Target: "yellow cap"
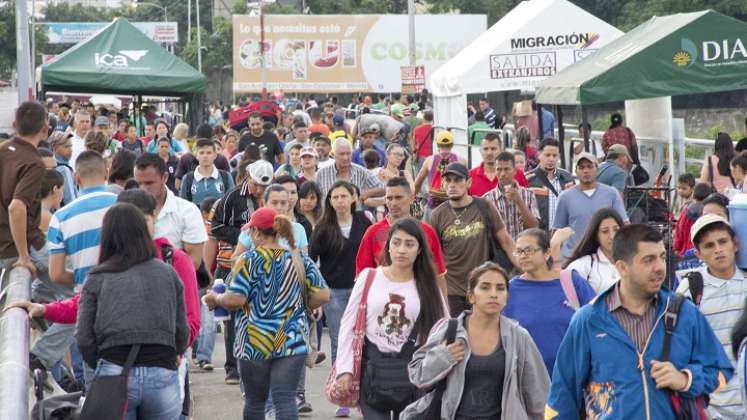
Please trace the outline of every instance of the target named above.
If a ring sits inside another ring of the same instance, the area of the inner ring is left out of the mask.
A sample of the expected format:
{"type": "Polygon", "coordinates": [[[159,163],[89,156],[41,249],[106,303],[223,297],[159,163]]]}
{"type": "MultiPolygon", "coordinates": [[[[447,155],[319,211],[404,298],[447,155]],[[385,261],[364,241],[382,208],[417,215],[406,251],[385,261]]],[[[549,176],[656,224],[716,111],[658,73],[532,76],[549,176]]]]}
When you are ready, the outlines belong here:
{"type": "Polygon", "coordinates": [[[436,144],[440,146],[450,146],[454,144],[454,140],[453,136],[451,132],[446,130],[444,130],[439,132],[436,138],[436,144]]]}

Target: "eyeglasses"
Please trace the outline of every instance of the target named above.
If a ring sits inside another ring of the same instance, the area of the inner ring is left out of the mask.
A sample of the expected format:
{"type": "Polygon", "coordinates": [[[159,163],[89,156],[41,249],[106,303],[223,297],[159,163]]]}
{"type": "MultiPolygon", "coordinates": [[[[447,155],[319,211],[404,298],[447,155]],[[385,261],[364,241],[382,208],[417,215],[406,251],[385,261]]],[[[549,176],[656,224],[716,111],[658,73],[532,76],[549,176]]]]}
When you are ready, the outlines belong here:
{"type": "Polygon", "coordinates": [[[530,256],[534,254],[538,251],[542,249],[538,247],[528,247],[526,248],[517,248],[513,251],[512,255],[516,257],[526,256],[530,256]]]}

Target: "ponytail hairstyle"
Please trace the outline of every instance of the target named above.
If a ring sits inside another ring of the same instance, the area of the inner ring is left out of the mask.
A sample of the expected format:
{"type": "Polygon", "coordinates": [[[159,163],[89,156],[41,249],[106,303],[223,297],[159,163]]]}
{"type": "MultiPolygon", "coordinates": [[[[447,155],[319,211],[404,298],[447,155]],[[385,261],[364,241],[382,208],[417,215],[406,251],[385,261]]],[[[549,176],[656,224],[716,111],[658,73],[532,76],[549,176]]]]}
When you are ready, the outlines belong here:
{"type": "Polygon", "coordinates": [[[290,219],[284,215],[277,214],[274,219],[272,227],[265,229],[257,229],[259,233],[265,236],[278,238],[282,238],[286,240],[291,251],[296,250],[293,229],[293,225],[290,219]]]}
{"type": "MultiPolygon", "coordinates": [[[[550,248],[550,241],[547,233],[543,230],[539,228],[532,228],[522,231],[519,235],[519,237],[525,237],[527,236],[535,238],[536,243],[542,252],[548,253],[550,248]]],[[[552,256],[548,256],[547,263],[547,268],[551,270],[554,264],[552,256]]]]}

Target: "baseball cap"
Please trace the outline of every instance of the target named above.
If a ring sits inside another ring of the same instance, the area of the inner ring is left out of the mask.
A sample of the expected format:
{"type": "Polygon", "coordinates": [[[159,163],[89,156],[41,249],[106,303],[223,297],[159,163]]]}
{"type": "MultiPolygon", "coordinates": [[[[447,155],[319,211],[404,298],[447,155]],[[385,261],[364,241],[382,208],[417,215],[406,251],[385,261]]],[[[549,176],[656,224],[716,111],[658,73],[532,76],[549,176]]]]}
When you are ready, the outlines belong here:
{"type": "Polygon", "coordinates": [[[317,157],[317,154],[314,148],[310,146],[306,146],[302,148],[300,153],[300,157],[308,156],[317,157]]]}
{"type": "Polygon", "coordinates": [[[335,114],[333,117],[333,124],[338,126],[342,126],[343,125],[345,120],[343,115],[339,114],[335,114]]]}
{"type": "Polygon", "coordinates": [[[73,133],[67,133],[67,134],[62,131],[54,131],[48,139],[49,146],[54,147],[60,144],[62,144],[68,139],[73,137],[73,133]]]}
{"type": "Polygon", "coordinates": [[[707,214],[698,218],[692,226],[690,232],[691,240],[694,244],[697,236],[705,227],[715,223],[722,223],[726,225],[731,229],[731,226],[727,220],[720,216],[715,214],[707,214]]]}
{"type": "Polygon", "coordinates": [[[454,144],[454,140],[453,135],[450,131],[444,130],[438,133],[436,137],[436,144],[440,146],[450,146],[454,144]]]}
{"type": "Polygon", "coordinates": [[[265,186],[269,185],[272,181],[274,173],[272,164],[264,160],[258,160],[247,167],[250,178],[256,183],[260,185],[265,186]]]}
{"type": "Polygon", "coordinates": [[[458,162],[453,162],[448,165],[443,172],[443,177],[449,174],[453,174],[461,177],[465,179],[469,179],[469,172],[466,166],[458,162]]]}
{"type": "Polygon", "coordinates": [[[401,104],[397,103],[392,105],[391,104],[390,112],[391,110],[391,115],[394,116],[403,117],[403,113],[406,106],[401,104]]]}
{"type": "Polygon", "coordinates": [[[371,133],[374,134],[379,134],[380,132],[380,128],[379,124],[375,123],[371,123],[368,127],[364,129],[362,133],[363,135],[371,133]]]}
{"type": "Polygon", "coordinates": [[[606,159],[616,159],[621,156],[626,156],[628,160],[632,160],[628,151],[627,147],[621,144],[614,144],[609,147],[607,152],[606,159]]]}
{"type": "Polygon", "coordinates": [[[586,152],[582,152],[579,156],[575,166],[578,166],[581,162],[583,160],[587,160],[597,166],[598,162],[596,157],[590,153],[586,152]]]}
{"type": "Polygon", "coordinates": [[[263,207],[253,212],[248,223],[248,227],[252,228],[263,229],[268,229],[272,227],[277,213],[275,209],[267,207],[263,207]]]}
{"type": "Polygon", "coordinates": [[[98,126],[107,125],[107,126],[111,124],[111,122],[108,117],[102,116],[100,116],[95,119],[95,124],[93,125],[98,126]]]}

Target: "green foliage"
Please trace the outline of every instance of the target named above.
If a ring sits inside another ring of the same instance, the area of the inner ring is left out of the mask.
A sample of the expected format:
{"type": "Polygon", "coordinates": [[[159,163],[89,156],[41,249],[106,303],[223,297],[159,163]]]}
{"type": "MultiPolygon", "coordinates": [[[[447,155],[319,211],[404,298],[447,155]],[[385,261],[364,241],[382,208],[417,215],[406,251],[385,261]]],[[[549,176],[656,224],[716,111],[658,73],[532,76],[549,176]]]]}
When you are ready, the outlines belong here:
{"type": "MultiPolygon", "coordinates": [[[[10,79],[16,68],[16,34],[15,7],[14,3],[6,3],[0,7],[0,39],[5,47],[0,50],[0,79],[5,80],[10,79]]],[[[39,65],[42,60],[41,54],[46,52],[47,38],[46,34],[41,28],[37,28],[35,40],[36,46],[36,64],[39,65]]]]}
{"type": "MultiPolygon", "coordinates": [[[[213,23],[214,32],[211,34],[203,27],[201,34],[201,40],[203,49],[202,54],[202,69],[204,74],[209,75],[222,71],[228,71],[232,61],[232,25],[231,20],[220,17],[216,17],[213,23]]],[[[193,26],[193,32],[191,41],[181,50],[181,57],[195,68],[198,68],[197,51],[197,28],[193,26]]]]}

